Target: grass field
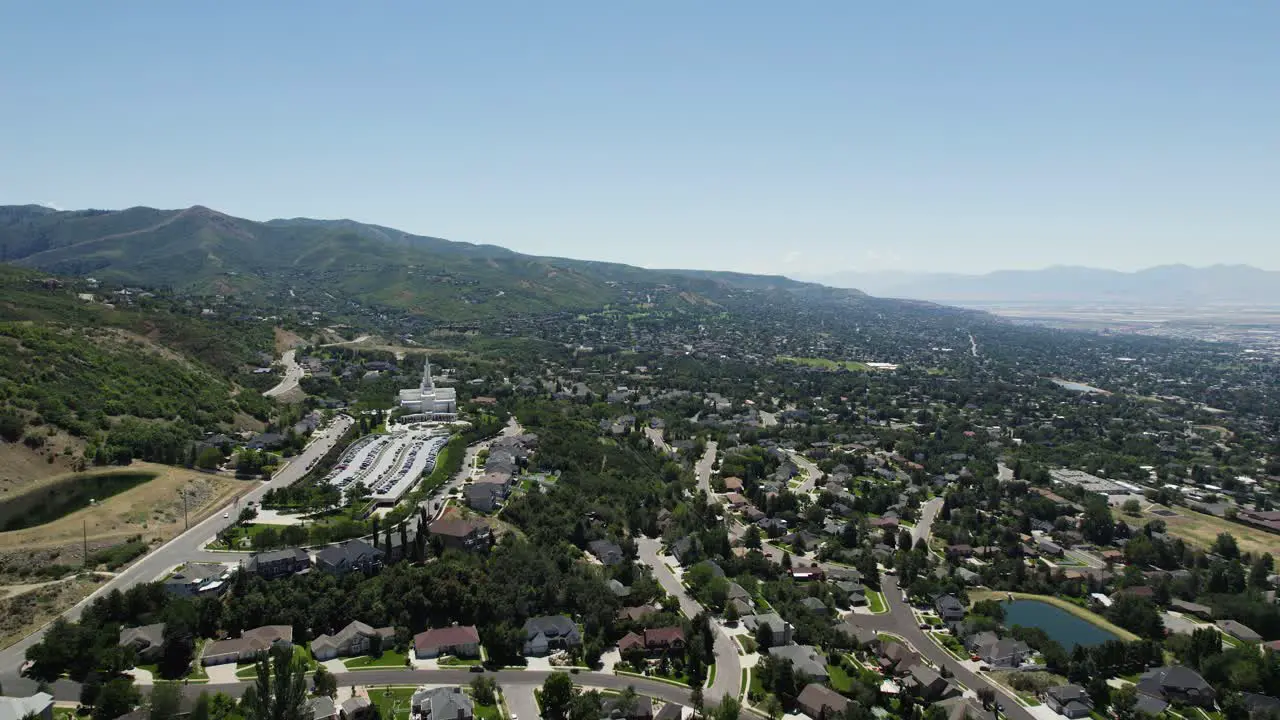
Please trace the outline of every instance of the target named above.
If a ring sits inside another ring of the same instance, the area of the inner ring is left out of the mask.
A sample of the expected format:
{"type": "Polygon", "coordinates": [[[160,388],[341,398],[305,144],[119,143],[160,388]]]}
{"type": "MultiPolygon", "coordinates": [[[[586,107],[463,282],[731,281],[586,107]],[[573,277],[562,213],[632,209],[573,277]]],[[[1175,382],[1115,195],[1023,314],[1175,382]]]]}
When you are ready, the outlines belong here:
{"type": "Polygon", "coordinates": [[[345,667],[350,670],[373,668],[399,668],[405,666],[406,654],[392,651],[384,651],[380,658],[374,658],[370,656],[361,656],[344,660],[345,667]]]}
{"type": "Polygon", "coordinates": [[[384,720],[406,720],[410,717],[412,698],[415,688],[405,688],[393,687],[389,689],[382,686],[369,686],[368,695],[371,702],[378,707],[380,716],[384,720]]]}
{"type": "MultiPolygon", "coordinates": [[[[136,462],[126,468],[110,469],[94,473],[154,473],[154,479],[42,525],[0,534],[0,551],[15,548],[45,548],[61,546],[81,547],[82,533],[86,531],[91,549],[121,542],[140,534],[145,542],[165,541],[182,532],[184,527],[182,491],[186,491],[190,525],[195,524],[226,504],[239,493],[246,492],[252,487],[250,483],[169,466],[136,462]]],[[[56,476],[37,483],[33,488],[65,480],[65,476],[56,476]]]]}
{"type": "Polygon", "coordinates": [[[1175,515],[1167,517],[1151,513],[1151,508],[1144,508],[1141,514],[1142,521],[1161,520],[1165,522],[1168,533],[1200,547],[1206,549],[1211,547],[1219,534],[1226,532],[1234,537],[1241,552],[1249,552],[1257,554],[1273,552],[1278,543],[1276,536],[1261,530],[1210,515],[1179,507],[1153,506],[1157,509],[1172,511],[1175,515]]]}
{"type": "Polygon", "coordinates": [[[1051,604],[1116,635],[1122,640],[1131,641],[1139,639],[1137,635],[1114,624],[1102,617],[1092,612],[1059,597],[1037,595],[1025,593],[984,590],[970,590],[969,595],[970,602],[975,603],[986,599],[1005,600],[1010,594],[1015,599],[1034,600],[1051,604]]]}
{"type": "Polygon", "coordinates": [[[876,591],[868,590],[867,595],[869,609],[874,614],[880,614],[888,612],[887,602],[882,592],[876,591]]]}
{"type": "Polygon", "coordinates": [[[99,587],[101,580],[105,580],[107,576],[82,576],[77,578],[49,584],[0,600],[0,647],[7,647],[51,620],[62,611],[78,602],[99,587]]]}
{"type": "Polygon", "coordinates": [[[864,363],[856,361],[839,361],[822,358],[783,356],[779,356],[775,359],[780,362],[830,370],[867,371],[871,368],[864,363]]]}

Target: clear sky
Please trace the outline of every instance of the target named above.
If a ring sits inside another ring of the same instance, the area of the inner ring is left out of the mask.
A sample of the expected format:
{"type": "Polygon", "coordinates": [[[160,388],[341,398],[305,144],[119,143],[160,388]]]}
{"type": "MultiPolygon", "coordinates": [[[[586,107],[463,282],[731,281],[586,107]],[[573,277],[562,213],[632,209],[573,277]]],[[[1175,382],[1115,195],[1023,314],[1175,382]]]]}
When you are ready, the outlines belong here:
{"type": "Polygon", "coordinates": [[[205,205],[242,217],[346,217],[457,240],[498,244],[524,252],[627,262],[639,265],[807,274],[843,270],[909,269],[968,272],[1065,264],[1131,269],[1165,263],[1245,263],[1280,270],[1280,3],[1129,0],[1122,2],[660,2],[251,2],[0,0],[0,203],[45,203],[64,208],[205,205]]]}

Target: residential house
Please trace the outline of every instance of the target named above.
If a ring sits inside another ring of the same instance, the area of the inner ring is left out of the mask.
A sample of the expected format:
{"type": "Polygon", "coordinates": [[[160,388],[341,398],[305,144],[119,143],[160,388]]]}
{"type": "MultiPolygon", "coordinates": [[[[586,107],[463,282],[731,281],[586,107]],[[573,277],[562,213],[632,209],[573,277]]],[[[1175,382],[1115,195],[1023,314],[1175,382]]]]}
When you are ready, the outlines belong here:
{"type": "Polygon", "coordinates": [[[582,636],[576,624],[567,616],[545,616],[527,620],[523,628],[526,638],[523,649],[524,654],[530,656],[544,655],[554,649],[567,649],[580,646],[582,642],[582,636]]]}
{"type": "Polygon", "coordinates": [[[613,566],[624,562],[625,558],[622,548],[616,543],[606,540],[595,540],[588,543],[588,548],[591,554],[604,565],[609,566],[613,566]]]}
{"type": "Polygon", "coordinates": [[[338,716],[338,711],[332,698],[322,695],[311,699],[308,703],[308,709],[311,720],[335,720],[338,716]]]}
{"type": "Polygon", "coordinates": [[[845,580],[840,580],[833,583],[834,588],[840,597],[844,598],[848,605],[854,607],[858,607],[868,604],[865,587],[861,582],[845,580]]]}
{"type": "Polygon", "coordinates": [[[1259,643],[1262,639],[1261,635],[1244,624],[1234,620],[1224,619],[1216,622],[1215,624],[1221,631],[1242,642],[1249,643],[1259,643]]]}
{"type": "Polygon", "coordinates": [[[935,602],[935,608],[940,618],[945,622],[958,622],[963,620],[966,612],[964,605],[953,595],[940,595],[935,602]]]}
{"type": "Polygon", "coordinates": [[[1280,698],[1248,692],[1241,692],[1241,699],[1245,707],[1249,711],[1251,720],[1266,720],[1280,717],[1280,698]]]}
{"type": "Polygon", "coordinates": [[[428,531],[433,538],[439,538],[447,549],[456,549],[471,552],[483,552],[488,550],[492,543],[492,534],[488,526],[482,523],[471,520],[453,517],[436,519],[428,527],[428,531]]]}
{"type": "Polygon", "coordinates": [[[620,652],[626,652],[632,650],[639,649],[649,653],[661,653],[673,650],[678,651],[683,651],[685,644],[685,638],[682,629],[678,627],[665,627],[667,628],[646,629],[640,633],[630,632],[619,641],[618,646],[620,652]]]}
{"type": "Polygon", "coordinates": [[[1176,598],[1171,600],[1170,607],[1172,610],[1204,619],[1211,619],[1213,614],[1211,608],[1205,605],[1176,598]]]}
{"type": "Polygon", "coordinates": [[[618,619],[623,620],[628,620],[634,622],[640,622],[644,617],[657,613],[659,610],[652,605],[646,604],[645,605],[622,608],[617,615],[618,619]]]}
{"type": "Polygon", "coordinates": [[[271,625],[242,631],[240,638],[221,640],[208,643],[203,647],[200,661],[203,666],[254,661],[266,655],[274,646],[292,647],[293,627],[288,625],[271,625]]]}
{"type": "Polygon", "coordinates": [[[164,590],[177,597],[194,597],[219,596],[226,590],[231,571],[228,567],[219,563],[190,563],[180,569],[164,581],[164,590]]]}
{"type": "Polygon", "coordinates": [[[1215,695],[1213,688],[1196,672],[1184,666],[1174,665],[1149,670],[1141,675],[1137,687],[1138,693],[1169,702],[1177,702],[1209,708],[1213,707],[1215,695]]]}
{"type": "Polygon", "coordinates": [[[0,696],[0,720],[25,720],[32,718],[39,720],[52,720],[54,703],[53,698],[49,693],[39,692],[26,697],[6,696],[0,696]]]}
{"type": "Polygon", "coordinates": [[[768,655],[780,659],[789,660],[797,673],[802,673],[811,679],[825,682],[829,676],[826,664],[826,658],[818,653],[814,646],[804,645],[785,645],[768,648],[768,655]]]}
{"type": "Polygon", "coordinates": [[[724,485],[726,492],[742,493],[744,486],[742,479],[735,477],[729,477],[724,479],[724,485]]]}
{"type": "Polygon", "coordinates": [[[415,654],[418,659],[436,658],[442,655],[471,658],[480,657],[480,639],[477,629],[473,626],[454,626],[431,629],[415,635],[413,641],[415,654]]]}
{"type": "Polygon", "coordinates": [[[257,574],[266,579],[274,579],[287,576],[307,570],[311,567],[311,559],[307,551],[297,548],[274,551],[254,554],[250,559],[247,566],[248,571],[257,574]]]}
{"type": "Polygon", "coordinates": [[[851,702],[847,699],[833,690],[818,683],[811,683],[806,685],[797,698],[797,704],[801,712],[815,720],[820,720],[827,718],[842,717],[851,702]]]}
{"type": "Polygon", "coordinates": [[[923,663],[917,663],[911,667],[908,673],[907,682],[916,694],[923,700],[930,703],[940,700],[953,692],[954,688],[933,668],[923,663]]]}
{"type": "Polygon", "coordinates": [[[631,589],[616,579],[610,579],[607,583],[612,594],[616,597],[622,598],[631,595],[631,589]]]}
{"type": "Polygon", "coordinates": [[[473,483],[466,486],[465,491],[465,500],[469,508],[478,512],[487,513],[492,512],[498,508],[502,497],[500,491],[492,485],[487,483],[473,483]]]}
{"type": "Polygon", "coordinates": [[[971,654],[978,654],[981,648],[994,644],[1000,640],[999,636],[995,632],[989,631],[982,631],[970,635],[964,639],[964,648],[971,654]]]}
{"type": "Polygon", "coordinates": [[[653,720],[683,720],[685,708],[681,705],[673,702],[666,702],[654,717],[653,720]]]}
{"type": "Polygon", "coordinates": [[[956,569],[955,573],[958,578],[967,585],[976,585],[981,583],[981,576],[976,572],[962,567],[956,569]]]}
{"type": "Polygon", "coordinates": [[[882,669],[898,673],[904,673],[917,663],[921,662],[921,658],[903,644],[896,642],[881,643],[879,664],[882,669]]]}
{"type": "Polygon", "coordinates": [[[743,623],[746,629],[753,633],[753,637],[760,638],[760,628],[767,626],[769,634],[769,647],[787,645],[791,643],[794,630],[793,626],[775,613],[766,613],[749,616],[743,619],[743,623]]]}
{"type": "Polygon", "coordinates": [[[873,528],[884,529],[897,529],[899,525],[899,521],[897,517],[881,517],[873,519],[868,522],[868,525],[873,528]]]}
{"type": "Polygon", "coordinates": [[[361,539],[353,539],[334,545],[328,545],[316,554],[316,566],[323,571],[338,575],[344,575],[350,572],[375,573],[382,567],[384,554],[382,550],[361,539]]]}
{"type": "Polygon", "coordinates": [[[160,622],[155,624],[121,629],[118,641],[119,647],[132,647],[138,660],[145,663],[155,662],[163,653],[165,624],[160,622]]]}
{"type": "Polygon", "coordinates": [[[754,613],[754,601],[750,594],[736,582],[730,582],[728,587],[727,600],[727,604],[733,606],[738,613],[740,617],[754,613]]]}
{"type": "Polygon", "coordinates": [[[356,695],[342,702],[340,710],[340,718],[343,720],[362,720],[370,715],[373,707],[371,702],[367,696],[362,696],[356,695]]]}
{"type": "Polygon", "coordinates": [[[801,606],[810,612],[825,616],[830,612],[826,605],[820,599],[812,597],[806,597],[800,601],[801,606]]]}
{"type": "Polygon", "coordinates": [[[353,621],[333,635],[323,634],[316,637],[310,645],[313,656],[321,661],[339,657],[352,657],[370,654],[375,638],[381,638],[381,648],[389,648],[394,638],[394,627],[375,628],[359,621],[353,621]]]}
{"type": "Polygon", "coordinates": [[[1025,642],[1011,638],[1003,638],[995,642],[979,647],[977,653],[983,661],[995,668],[1015,668],[1020,666],[1031,653],[1031,649],[1025,642]]]}
{"type": "Polygon", "coordinates": [[[449,687],[429,688],[423,687],[415,691],[411,697],[411,706],[412,714],[420,717],[424,720],[474,720],[474,703],[471,697],[459,687],[449,687]]]}
{"type": "Polygon", "coordinates": [[[1045,557],[1059,557],[1063,556],[1064,552],[1063,548],[1057,544],[1045,538],[1041,538],[1038,542],[1037,546],[1040,554],[1045,557]]]}
{"type": "Polygon", "coordinates": [[[725,495],[725,499],[731,509],[738,509],[746,506],[749,504],[749,500],[744,496],[737,492],[730,492],[725,495]]]}
{"type": "Polygon", "coordinates": [[[1068,718],[1081,718],[1089,716],[1093,708],[1091,699],[1087,692],[1079,685],[1070,684],[1048,688],[1044,691],[1043,696],[1046,705],[1054,711],[1068,718]]]}
{"type": "Polygon", "coordinates": [[[879,636],[874,630],[855,624],[851,621],[847,620],[836,627],[837,632],[843,633],[853,640],[858,648],[874,650],[879,647],[879,636]]]}

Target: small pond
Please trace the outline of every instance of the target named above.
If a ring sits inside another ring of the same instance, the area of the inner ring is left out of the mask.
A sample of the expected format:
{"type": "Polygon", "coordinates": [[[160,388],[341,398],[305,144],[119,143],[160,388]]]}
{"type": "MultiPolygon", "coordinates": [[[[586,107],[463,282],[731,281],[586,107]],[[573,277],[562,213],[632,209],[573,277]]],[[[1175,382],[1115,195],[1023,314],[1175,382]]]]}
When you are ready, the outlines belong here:
{"type": "Polygon", "coordinates": [[[91,500],[98,501],[132,488],[156,477],[156,473],[144,472],[115,472],[92,474],[72,475],[51,483],[3,500],[0,504],[0,531],[10,531],[48,523],[88,506],[91,500]]]}
{"type": "Polygon", "coordinates": [[[1016,625],[1039,628],[1070,653],[1076,645],[1092,646],[1100,644],[1106,641],[1120,639],[1115,634],[1076,616],[1067,611],[1049,603],[1036,600],[1017,599],[1011,602],[1002,602],[1005,612],[1004,626],[1009,627],[1016,625]]]}

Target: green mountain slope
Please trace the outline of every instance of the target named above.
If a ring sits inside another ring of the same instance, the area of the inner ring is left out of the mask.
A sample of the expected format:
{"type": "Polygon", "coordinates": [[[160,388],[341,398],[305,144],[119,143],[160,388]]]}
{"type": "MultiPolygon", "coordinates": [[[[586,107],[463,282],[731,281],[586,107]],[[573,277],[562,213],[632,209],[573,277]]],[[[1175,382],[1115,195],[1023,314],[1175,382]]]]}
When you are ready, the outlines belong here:
{"type": "Polygon", "coordinates": [[[41,437],[59,430],[82,439],[91,448],[108,448],[115,459],[125,452],[132,456],[174,462],[173,453],[206,430],[231,427],[247,413],[266,420],[272,405],[256,392],[238,388],[234,379],[259,358],[259,352],[270,349],[271,329],[264,324],[206,320],[177,311],[161,298],[144,300],[142,308],[116,309],[103,302],[88,302],[76,296],[87,289],[24,269],[0,264],[0,435],[8,443],[28,439],[28,445],[38,446],[41,437]]]}
{"type": "Polygon", "coordinates": [[[257,222],[236,218],[199,206],[181,210],[130,209],[116,212],[96,211],[59,212],[36,206],[0,207],[0,260],[58,273],[148,285],[168,285],[187,292],[273,297],[299,288],[319,288],[366,302],[406,309],[427,317],[454,320],[599,307],[622,297],[625,291],[659,287],[672,288],[715,302],[740,291],[822,294],[840,298],[858,297],[858,291],[829,289],[780,277],[694,271],[657,271],[616,264],[522,255],[500,247],[454,242],[346,220],[291,219],[257,222]]]}

